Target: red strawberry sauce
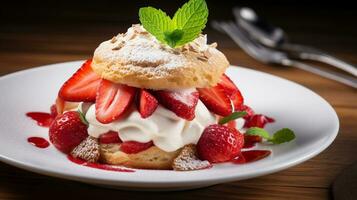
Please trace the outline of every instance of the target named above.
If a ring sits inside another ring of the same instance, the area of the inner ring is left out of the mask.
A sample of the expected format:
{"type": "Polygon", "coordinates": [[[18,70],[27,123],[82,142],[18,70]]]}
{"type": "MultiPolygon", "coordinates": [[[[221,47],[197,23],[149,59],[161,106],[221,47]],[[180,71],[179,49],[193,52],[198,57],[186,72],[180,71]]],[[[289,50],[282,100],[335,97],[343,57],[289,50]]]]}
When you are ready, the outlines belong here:
{"type": "Polygon", "coordinates": [[[26,113],[27,114],[25,115],[29,117],[36,121],[39,126],[45,127],[49,127],[51,124],[53,120],[52,116],[50,115],[52,114],[41,112],[30,112],[26,113]]]}
{"type": "Polygon", "coordinates": [[[231,161],[236,164],[241,164],[248,163],[260,160],[270,155],[271,153],[271,151],[267,150],[251,150],[247,151],[242,151],[239,156],[238,156],[231,161]]]}
{"type": "Polygon", "coordinates": [[[45,139],[41,137],[30,137],[26,140],[30,143],[35,146],[39,148],[47,148],[49,146],[49,142],[45,139]]]}
{"type": "Polygon", "coordinates": [[[98,163],[87,162],[81,159],[76,158],[72,156],[69,154],[67,157],[70,161],[76,164],[88,167],[93,168],[110,171],[121,172],[136,172],[133,170],[129,169],[125,169],[114,166],[98,163]]]}

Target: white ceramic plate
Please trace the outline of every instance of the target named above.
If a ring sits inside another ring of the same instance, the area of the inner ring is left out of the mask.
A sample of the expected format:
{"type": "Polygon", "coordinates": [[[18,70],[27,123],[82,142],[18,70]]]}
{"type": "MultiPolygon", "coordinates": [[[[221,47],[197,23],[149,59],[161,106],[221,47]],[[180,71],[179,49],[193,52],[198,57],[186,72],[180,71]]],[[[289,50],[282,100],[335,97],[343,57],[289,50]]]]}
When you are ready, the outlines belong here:
{"type": "Polygon", "coordinates": [[[19,72],[4,76],[0,78],[0,160],[14,166],[42,174],[94,184],[118,188],[123,188],[141,190],[176,190],[202,187],[227,182],[252,178],[276,172],[298,164],[311,158],[321,152],[332,143],[338,132],[339,126],[339,120],[333,108],[322,98],[308,89],[290,81],[264,73],[240,67],[232,67],[228,69],[227,73],[239,87],[244,95],[246,103],[259,113],[263,113],[276,119],[276,123],[270,124],[266,127],[270,132],[285,127],[289,127],[295,131],[297,138],[292,142],[280,145],[260,145],[257,149],[267,149],[272,150],[272,155],[262,160],[248,164],[238,165],[228,163],[216,165],[210,169],[196,171],[182,172],[155,170],[136,170],[132,173],[106,171],[78,165],[67,160],[66,156],[55,149],[52,145],[45,149],[36,148],[26,141],[29,136],[40,136],[48,139],[47,129],[37,126],[35,122],[25,116],[26,111],[41,111],[48,112],[50,106],[54,101],[61,84],[81,65],[82,61],[76,61],[45,66],[19,72]]]}

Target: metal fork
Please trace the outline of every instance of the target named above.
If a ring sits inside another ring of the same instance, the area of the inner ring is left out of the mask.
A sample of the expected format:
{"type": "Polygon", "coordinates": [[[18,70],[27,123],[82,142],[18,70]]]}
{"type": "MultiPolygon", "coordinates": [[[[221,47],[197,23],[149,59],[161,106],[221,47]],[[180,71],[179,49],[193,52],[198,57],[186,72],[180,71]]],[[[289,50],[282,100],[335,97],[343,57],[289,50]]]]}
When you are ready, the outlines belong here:
{"type": "Polygon", "coordinates": [[[254,58],[264,63],[273,64],[277,64],[285,66],[295,67],[324,77],[330,79],[334,80],[352,87],[357,89],[357,79],[340,73],[328,70],[323,70],[311,65],[306,64],[302,62],[289,58],[287,53],[266,47],[258,43],[250,38],[236,23],[232,21],[224,22],[213,21],[212,24],[213,28],[227,34],[229,36],[248,54],[254,58]]]}

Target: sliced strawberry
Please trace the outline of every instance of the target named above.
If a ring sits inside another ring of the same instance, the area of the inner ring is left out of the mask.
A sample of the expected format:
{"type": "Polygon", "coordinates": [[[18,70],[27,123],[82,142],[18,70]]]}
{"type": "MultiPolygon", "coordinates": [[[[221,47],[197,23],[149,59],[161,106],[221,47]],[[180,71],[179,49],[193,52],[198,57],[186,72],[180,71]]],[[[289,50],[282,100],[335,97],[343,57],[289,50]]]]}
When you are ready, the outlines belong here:
{"type": "Polygon", "coordinates": [[[193,120],[195,117],[195,109],[198,102],[199,97],[199,93],[195,90],[190,90],[170,91],[166,91],[162,90],[156,92],[156,95],[160,103],[167,108],[172,111],[178,116],[187,120],[193,120]]]}
{"type": "Polygon", "coordinates": [[[223,87],[220,85],[216,85],[216,86],[209,88],[204,88],[198,89],[200,97],[200,99],[205,105],[208,109],[218,115],[225,116],[226,116],[232,113],[232,109],[231,102],[229,98],[226,94],[223,87]]]}
{"type": "Polygon", "coordinates": [[[141,89],[139,93],[138,109],[140,114],[142,118],[146,118],[152,115],[152,114],[156,109],[158,106],[158,102],[156,98],[146,90],[145,89],[141,89]]]}
{"type": "Polygon", "coordinates": [[[223,87],[227,95],[229,96],[233,95],[237,90],[238,92],[238,89],[232,80],[225,74],[224,73],[221,77],[219,82],[217,83],[223,87]]]}
{"type": "Polygon", "coordinates": [[[225,92],[229,97],[232,100],[235,110],[242,105],[244,101],[243,97],[241,93],[237,87],[234,83],[227,75],[223,74],[218,85],[221,85],[224,89],[225,92]]]}
{"type": "Polygon", "coordinates": [[[107,80],[102,79],[99,86],[95,105],[96,111],[96,117],[99,122],[106,124],[116,120],[120,118],[125,112],[131,103],[135,94],[135,88],[120,84],[113,83],[107,80]]]}
{"type": "Polygon", "coordinates": [[[231,100],[233,104],[235,110],[236,112],[236,109],[240,107],[242,104],[243,106],[244,101],[243,97],[239,90],[231,96],[230,97],[231,100]]]}
{"type": "Polygon", "coordinates": [[[249,128],[254,127],[264,128],[267,123],[271,123],[275,121],[274,119],[261,114],[255,114],[248,119],[247,119],[244,125],[245,128],[249,128]]]}
{"type": "Polygon", "coordinates": [[[124,152],[124,153],[131,154],[137,153],[145,150],[153,146],[153,142],[151,141],[146,143],[142,143],[133,141],[126,141],[128,142],[123,142],[120,147],[120,150],[124,152]]]}
{"type": "Polygon", "coordinates": [[[83,64],[81,68],[74,73],[71,78],[64,83],[59,92],[59,97],[66,101],[81,102],[94,102],[96,98],[96,92],[100,81],[100,77],[94,72],[92,71],[91,64],[92,60],[90,59],[83,64]]]}
{"type": "Polygon", "coordinates": [[[122,142],[119,137],[118,132],[112,131],[108,131],[108,132],[101,135],[100,134],[99,141],[102,144],[121,143],[122,142]]]}

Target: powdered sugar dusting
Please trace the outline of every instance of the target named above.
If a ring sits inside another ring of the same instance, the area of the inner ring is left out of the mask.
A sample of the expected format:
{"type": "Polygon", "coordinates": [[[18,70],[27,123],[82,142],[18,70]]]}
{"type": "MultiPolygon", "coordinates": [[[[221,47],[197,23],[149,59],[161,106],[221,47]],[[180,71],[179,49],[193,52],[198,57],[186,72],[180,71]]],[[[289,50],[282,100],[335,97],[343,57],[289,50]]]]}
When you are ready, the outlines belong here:
{"type": "Polygon", "coordinates": [[[178,157],[176,157],[173,163],[173,169],[177,171],[186,171],[203,169],[210,168],[212,165],[207,161],[203,161],[198,158],[196,154],[197,154],[195,145],[191,144],[190,145],[186,145],[181,152],[178,157]]]}
{"type": "MultiPolygon", "coordinates": [[[[119,34],[113,39],[104,42],[95,50],[95,55],[110,61],[121,62],[122,65],[128,65],[139,66],[142,68],[146,67],[151,69],[156,67],[165,68],[173,68],[182,67],[187,64],[187,57],[182,53],[187,47],[182,47],[174,49],[166,45],[161,43],[153,36],[149,33],[140,25],[134,25],[129,28],[125,34],[119,34]]],[[[194,49],[198,52],[203,52],[212,47],[207,44],[207,39],[205,35],[201,35],[189,44],[191,49],[194,49]]],[[[134,68],[129,70],[135,70],[134,68]]]]}
{"type": "Polygon", "coordinates": [[[175,90],[171,93],[173,96],[173,98],[187,105],[191,105],[194,104],[193,98],[192,95],[193,92],[196,92],[196,89],[194,88],[188,88],[190,89],[185,89],[175,90]]]}

